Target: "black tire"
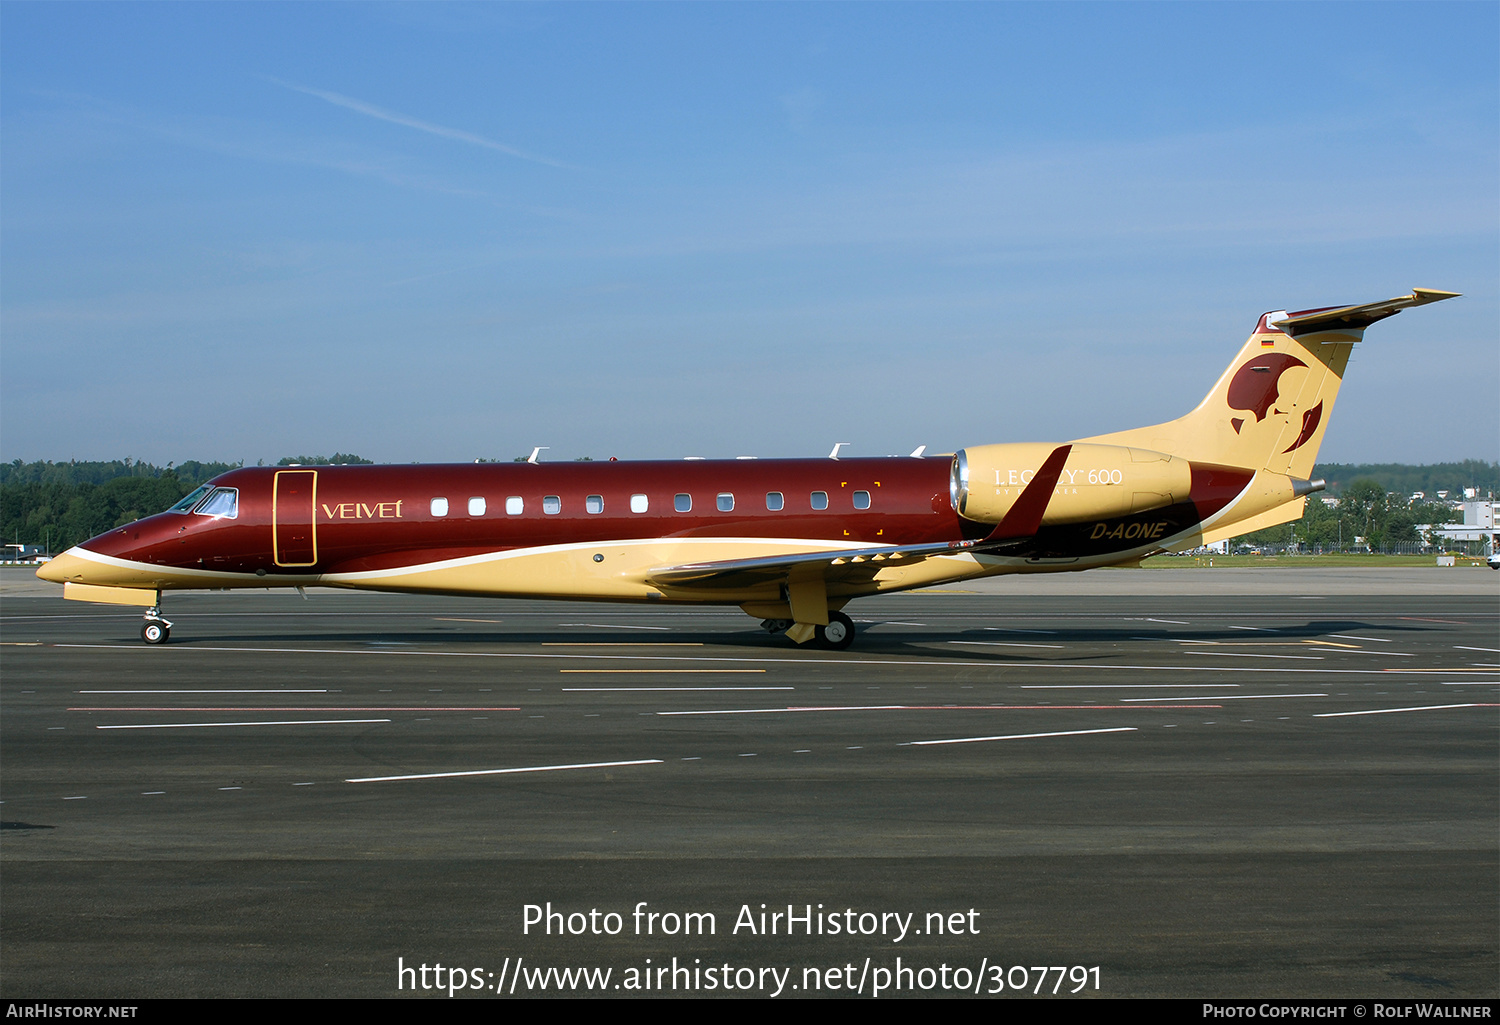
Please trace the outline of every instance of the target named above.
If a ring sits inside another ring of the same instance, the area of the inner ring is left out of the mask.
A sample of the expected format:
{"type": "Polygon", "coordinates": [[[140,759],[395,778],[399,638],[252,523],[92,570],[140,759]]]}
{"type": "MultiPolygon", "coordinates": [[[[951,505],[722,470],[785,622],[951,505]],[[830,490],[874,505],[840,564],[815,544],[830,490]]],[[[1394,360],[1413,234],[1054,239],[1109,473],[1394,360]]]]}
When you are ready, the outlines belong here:
{"type": "Polygon", "coordinates": [[[840,612],[829,612],[829,625],[816,627],[816,638],[821,647],[833,650],[844,650],[851,646],[855,638],[856,631],[852,619],[840,612]]]}
{"type": "Polygon", "coordinates": [[[160,622],[148,621],[142,626],[141,635],[143,641],[148,644],[162,644],[167,642],[170,634],[170,628],[160,622]]]}

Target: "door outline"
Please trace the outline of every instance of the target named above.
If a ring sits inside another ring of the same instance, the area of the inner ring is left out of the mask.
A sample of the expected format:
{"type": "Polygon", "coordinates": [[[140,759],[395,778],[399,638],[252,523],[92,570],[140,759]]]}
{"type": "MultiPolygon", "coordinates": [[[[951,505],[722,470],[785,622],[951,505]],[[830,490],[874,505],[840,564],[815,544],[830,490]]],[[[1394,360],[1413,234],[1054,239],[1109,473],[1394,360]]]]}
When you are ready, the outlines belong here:
{"type": "Polygon", "coordinates": [[[317,564],[316,507],[317,470],[298,469],[293,470],[276,471],[273,478],[272,529],[273,563],[282,567],[307,567],[317,564]],[[278,542],[279,525],[278,520],[278,510],[280,498],[281,477],[287,474],[310,474],[312,478],[309,505],[309,524],[312,554],[311,562],[291,562],[282,560],[278,542]]]}

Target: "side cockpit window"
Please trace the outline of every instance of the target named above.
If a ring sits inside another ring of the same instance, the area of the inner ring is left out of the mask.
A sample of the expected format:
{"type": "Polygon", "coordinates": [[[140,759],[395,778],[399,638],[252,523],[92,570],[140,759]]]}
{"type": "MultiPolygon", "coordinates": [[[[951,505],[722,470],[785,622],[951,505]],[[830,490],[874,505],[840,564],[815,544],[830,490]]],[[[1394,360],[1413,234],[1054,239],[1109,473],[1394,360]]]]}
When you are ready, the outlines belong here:
{"type": "Polygon", "coordinates": [[[205,484],[194,490],[167,510],[170,512],[186,514],[213,489],[213,485],[205,484]]]}
{"type": "Polygon", "coordinates": [[[219,518],[237,518],[238,500],[238,489],[232,488],[217,488],[195,511],[197,515],[219,518]]]}

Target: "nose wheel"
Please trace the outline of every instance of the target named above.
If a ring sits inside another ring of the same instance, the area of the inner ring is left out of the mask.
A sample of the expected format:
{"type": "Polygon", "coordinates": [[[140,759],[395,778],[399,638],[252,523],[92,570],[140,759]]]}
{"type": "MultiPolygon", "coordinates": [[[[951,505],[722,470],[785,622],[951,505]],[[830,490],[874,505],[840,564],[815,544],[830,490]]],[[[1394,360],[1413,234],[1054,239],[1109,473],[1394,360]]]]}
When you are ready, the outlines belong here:
{"type": "Polygon", "coordinates": [[[168,641],[172,624],[168,621],[161,617],[159,608],[153,607],[147,611],[141,631],[142,640],[149,645],[162,644],[168,641]]]}

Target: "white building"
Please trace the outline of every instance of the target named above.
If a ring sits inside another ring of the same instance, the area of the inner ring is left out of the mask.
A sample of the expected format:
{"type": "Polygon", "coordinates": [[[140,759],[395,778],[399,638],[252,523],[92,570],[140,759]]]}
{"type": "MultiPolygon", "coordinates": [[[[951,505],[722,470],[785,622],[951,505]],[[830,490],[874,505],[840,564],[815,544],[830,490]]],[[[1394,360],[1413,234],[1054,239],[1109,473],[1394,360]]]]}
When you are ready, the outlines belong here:
{"type": "Polygon", "coordinates": [[[1490,499],[1483,500],[1465,501],[1459,505],[1463,512],[1463,525],[1450,524],[1428,527],[1432,536],[1458,541],[1483,541],[1496,532],[1495,522],[1494,501],[1490,499]]]}

